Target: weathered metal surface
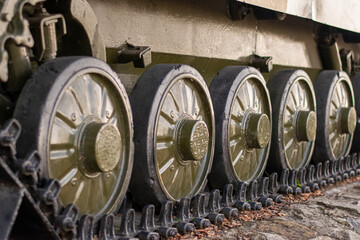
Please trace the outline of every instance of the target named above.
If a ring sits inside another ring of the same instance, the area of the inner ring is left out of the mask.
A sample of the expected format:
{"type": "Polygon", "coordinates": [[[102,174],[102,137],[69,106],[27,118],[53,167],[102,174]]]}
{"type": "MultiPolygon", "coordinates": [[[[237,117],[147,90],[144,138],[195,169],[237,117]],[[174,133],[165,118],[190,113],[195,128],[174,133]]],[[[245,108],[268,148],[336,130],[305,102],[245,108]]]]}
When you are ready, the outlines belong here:
{"type": "Polygon", "coordinates": [[[98,15],[95,13],[86,0],[71,0],[70,7],[70,11],[73,18],[81,24],[85,31],[87,40],[89,41],[89,45],[91,49],[92,56],[102,60],[106,62],[106,54],[105,47],[103,41],[103,37],[99,27],[98,15]]]}
{"type": "Polygon", "coordinates": [[[360,6],[356,0],[344,0],[340,2],[335,0],[280,0],[276,1],[272,0],[239,0],[237,1],[257,6],[300,17],[313,20],[313,21],[340,28],[360,33],[360,28],[357,17],[360,13],[360,6]]]}
{"type": "Polygon", "coordinates": [[[137,46],[149,46],[154,53],[165,53],[192,57],[186,63],[190,64],[199,57],[233,60],[248,62],[253,54],[273,57],[273,65],[297,66],[299,67],[321,69],[322,65],[318,54],[317,45],[313,38],[314,24],[300,18],[288,18],[283,21],[258,21],[251,15],[243,21],[235,22],[230,20],[226,15],[226,6],[223,1],[211,0],[203,4],[203,2],[186,0],[181,2],[159,0],[151,1],[146,0],[134,1],[124,1],[108,0],[102,1],[88,0],[99,20],[99,27],[103,33],[104,43],[107,48],[116,48],[123,45],[126,41],[137,46]],[[291,51],[283,51],[283,49],[291,49],[291,51]]]}
{"type": "Polygon", "coordinates": [[[1,17],[0,22],[0,80],[4,82],[8,81],[8,65],[7,67],[9,56],[7,50],[5,49],[5,45],[6,41],[10,40],[14,41],[17,45],[31,47],[35,44],[32,36],[30,32],[29,25],[28,21],[23,17],[23,6],[28,3],[34,5],[45,0],[23,0],[13,1],[9,0],[0,2],[0,7],[1,11],[0,13],[1,17]],[[17,26],[16,31],[12,31],[10,25],[17,26]]]}

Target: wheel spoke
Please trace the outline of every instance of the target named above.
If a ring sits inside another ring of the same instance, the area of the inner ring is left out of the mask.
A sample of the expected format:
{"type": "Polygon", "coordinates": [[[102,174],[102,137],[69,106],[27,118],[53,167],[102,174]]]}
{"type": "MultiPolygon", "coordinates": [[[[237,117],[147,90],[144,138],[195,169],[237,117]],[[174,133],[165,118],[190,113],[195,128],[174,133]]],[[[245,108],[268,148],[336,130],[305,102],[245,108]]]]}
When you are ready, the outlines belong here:
{"type": "Polygon", "coordinates": [[[77,168],[74,168],[70,170],[63,178],[59,179],[60,183],[62,187],[68,183],[69,183],[70,180],[77,174],[78,170],[77,168]]]}
{"type": "Polygon", "coordinates": [[[87,88],[88,93],[88,97],[89,97],[91,113],[97,116],[100,116],[101,114],[102,93],[102,89],[100,85],[96,83],[96,79],[94,76],[93,78],[89,75],[87,75],[88,83],[88,90],[87,88]]]}
{"type": "Polygon", "coordinates": [[[240,107],[242,113],[243,112],[247,109],[246,108],[244,104],[239,95],[238,93],[236,96],[236,99],[240,107]]]}

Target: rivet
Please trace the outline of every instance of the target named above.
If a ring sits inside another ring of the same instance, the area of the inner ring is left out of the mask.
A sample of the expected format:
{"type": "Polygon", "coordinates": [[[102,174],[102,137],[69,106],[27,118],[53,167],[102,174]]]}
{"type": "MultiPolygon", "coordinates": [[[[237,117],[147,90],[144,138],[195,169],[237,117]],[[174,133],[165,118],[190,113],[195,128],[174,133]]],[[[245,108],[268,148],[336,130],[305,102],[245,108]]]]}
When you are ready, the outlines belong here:
{"type": "Polygon", "coordinates": [[[72,178],[71,181],[71,185],[75,186],[77,183],[77,178],[75,177],[76,178],[72,178]]]}
{"type": "Polygon", "coordinates": [[[172,111],[170,113],[171,118],[175,118],[175,113],[176,112],[172,111]]]}
{"type": "Polygon", "coordinates": [[[110,118],[110,112],[108,111],[106,111],[105,114],[107,118],[110,118]]]}
{"type": "Polygon", "coordinates": [[[76,114],[74,112],[71,116],[72,121],[76,121],[76,114]]]}
{"type": "Polygon", "coordinates": [[[175,169],[174,165],[171,165],[170,167],[170,171],[174,171],[175,169]]]}

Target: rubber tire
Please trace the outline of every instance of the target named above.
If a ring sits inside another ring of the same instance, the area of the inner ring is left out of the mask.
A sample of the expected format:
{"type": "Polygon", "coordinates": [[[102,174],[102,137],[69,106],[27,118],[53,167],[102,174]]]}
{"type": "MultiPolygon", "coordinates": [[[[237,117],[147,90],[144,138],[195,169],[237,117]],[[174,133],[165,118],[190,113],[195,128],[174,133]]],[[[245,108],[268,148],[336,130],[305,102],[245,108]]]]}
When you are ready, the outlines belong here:
{"type": "MultiPolygon", "coordinates": [[[[124,198],[130,181],[130,174],[133,164],[133,153],[134,151],[132,139],[132,118],[130,104],[124,87],[120,82],[116,73],[105,63],[97,59],[89,57],[60,57],[45,63],[38,68],[27,82],[20,95],[14,113],[14,117],[20,122],[22,129],[20,136],[17,142],[18,157],[22,158],[34,150],[37,150],[42,160],[40,163],[40,176],[49,178],[47,163],[47,150],[48,136],[51,126],[51,121],[55,105],[62,90],[73,77],[79,72],[88,68],[96,68],[108,75],[112,78],[113,84],[117,84],[124,101],[128,118],[130,122],[129,130],[130,134],[129,153],[129,160],[123,185],[117,200],[118,205],[111,208],[111,213],[115,213],[119,210],[120,205],[124,198]]],[[[97,222],[100,216],[93,216],[97,222]]]]}
{"type": "MultiPolygon", "coordinates": [[[[289,69],[287,70],[280,70],[273,74],[269,80],[267,85],[270,95],[273,113],[272,116],[273,121],[272,130],[271,146],[268,165],[267,168],[267,172],[276,172],[280,173],[284,169],[289,168],[286,160],[284,147],[282,143],[282,130],[283,128],[281,119],[283,115],[280,113],[284,112],[285,104],[286,97],[289,92],[294,81],[301,77],[309,80],[310,84],[312,84],[310,78],[307,73],[302,70],[295,70],[289,69]]],[[[311,160],[312,151],[307,161],[303,166],[304,167],[308,165],[311,160]]],[[[316,107],[316,101],[315,104],[316,107]]]]}
{"type": "MultiPolygon", "coordinates": [[[[237,176],[232,165],[228,143],[228,129],[232,100],[237,92],[237,88],[241,84],[242,80],[246,78],[250,75],[255,75],[261,79],[264,79],[261,73],[253,67],[243,66],[228,66],[221,70],[213,80],[209,88],[214,108],[215,120],[215,135],[216,133],[214,160],[212,170],[209,176],[209,183],[212,188],[222,189],[227,184],[231,183],[235,184],[241,181],[237,176]]],[[[265,158],[262,169],[258,173],[256,179],[262,176],[265,169],[268,157],[269,151],[268,151],[265,158]]],[[[270,123],[271,125],[271,116],[269,116],[270,123]]]]}
{"type": "MultiPolygon", "coordinates": [[[[332,161],[336,160],[335,156],[332,154],[329,141],[329,135],[327,130],[328,126],[327,119],[329,119],[329,114],[328,109],[331,102],[330,98],[332,93],[335,86],[339,80],[343,79],[351,86],[352,86],[351,82],[348,76],[345,72],[341,71],[331,70],[325,70],[320,73],[316,80],[314,84],[314,88],[316,96],[317,108],[317,123],[318,123],[316,136],[315,147],[313,155],[312,162],[316,164],[317,163],[323,162],[328,160],[332,161]]],[[[349,152],[351,148],[351,143],[352,139],[351,137],[349,149],[345,154],[345,157],[349,152]]]]}
{"type": "Polygon", "coordinates": [[[357,116],[357,123],[356,128],[354,134],[352,147],[351,152],[356,153],[360,152],[360,73],[358,73],[352,78],[352,82],[354,93],[355,101],[355,105],[357,116]]]}
{"type": "MultiPolygon", "coordinates": [[[[134,135],[135,153],[134,170],[132,174],[130,185],[130,192],[136,204],[140,207],[150,203],[159,206],[168,199],[161,186],[156,171],[156,165],[154,157],[154,138],[157,112],[163,96],[168,87],[176,77],[184,73],[193,75],[200,80],[203,89],[207,90],[207,86],[201,75],[193,68],[187,65],[163,64],[159,64],[150,68],[141,75],[130,95],[130,102],[132,106],[134,121],[134,135]]],[[[214,122],[212,128],[212,145],[210,151],[211,155],[207,175],[211,169],[214,144],[214,122]]],[[[198,192],[203,190],[207,182],[206,178],[198,192]]]]}

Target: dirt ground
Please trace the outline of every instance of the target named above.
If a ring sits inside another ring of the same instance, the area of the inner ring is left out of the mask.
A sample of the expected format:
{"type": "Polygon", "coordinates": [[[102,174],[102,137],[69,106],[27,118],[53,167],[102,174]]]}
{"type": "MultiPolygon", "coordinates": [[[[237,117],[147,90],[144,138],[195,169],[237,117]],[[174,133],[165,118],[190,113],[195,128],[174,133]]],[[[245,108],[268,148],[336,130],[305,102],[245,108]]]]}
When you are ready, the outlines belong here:
{"type": "Polygon", "coordinates": [[[257,212],[250,211],[246,212],[241,212],[237,218],[229,221],[225,221],[222,226],[212,226],[208,229],[198,230],[191,234],[183,236],[177,236],[176,239],[204,239],[208,240],[221,239],[240,239],[263,240],[309,239],[324,240],[338,239],[345,240],[360,240],[360,179],[352,179],[354,180],[328,187],[324,190],[309,194],[302,194],[298,196],[291,196],[286,197],[285,202],[257,212]]]}

